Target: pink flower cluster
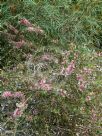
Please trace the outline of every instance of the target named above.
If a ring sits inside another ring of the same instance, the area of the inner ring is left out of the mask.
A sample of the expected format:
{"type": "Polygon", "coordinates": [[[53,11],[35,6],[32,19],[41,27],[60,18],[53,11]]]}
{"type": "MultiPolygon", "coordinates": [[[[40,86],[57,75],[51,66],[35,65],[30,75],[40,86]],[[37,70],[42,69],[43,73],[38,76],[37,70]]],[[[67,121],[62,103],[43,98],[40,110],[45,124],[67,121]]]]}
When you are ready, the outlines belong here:
{"type": "Polygon", "coordinates": [[[24,94],[23,93],[19,91],[20,92],[15,92],[13,96],[16,98],[20,98],[24,96],[24,94]]]}
{"type": "Polygon", "coordinates": [[[61,73],[62,74],[66,76],[70,75],[74,72],[75,66],[75,61],[73,59],[68,66],[69,67],[65,68],[63,66],[61,73]]]}
{"type": "Polygon", "coordinates": [[[49,91],[52,89],[51,84],[46,83],[46,80],[42,79],[39,83],[40,88],[44,90],[49,91]]]}
{"type": "Polygon", "coordinates": [[[25,95],[23,93],[19,91],[19,92],[12,93],[11,91],[5,91],[4,93],[3,91],[2,97],[5,98],[21,98],[25,95]]]}
{"type": "Polygon", "coordinates": [[[71,75],[73,72],[75,68],[75,63],[73,59],[67,68],[66,67],[65,74],[67,75],[71,75]]]}
{"type": "Polygon", "coordinates": [[[83,68],[83,72],[85,72],[85,74],[91,74],[92,73],[92,69],[86,68],[87,67],[83,68]]]}
{"type": "Polygon", "coordinates": [[[9,91],[5,91],[2,95],[3,98],[8,98],[13,97],[13,94],[9,91]]]}
{"type": "Polygon", "coordinates": [[[77,74],[77,80],[81,82],[82,80],[83,82],[83,76],[81,74],[77,74]]]}

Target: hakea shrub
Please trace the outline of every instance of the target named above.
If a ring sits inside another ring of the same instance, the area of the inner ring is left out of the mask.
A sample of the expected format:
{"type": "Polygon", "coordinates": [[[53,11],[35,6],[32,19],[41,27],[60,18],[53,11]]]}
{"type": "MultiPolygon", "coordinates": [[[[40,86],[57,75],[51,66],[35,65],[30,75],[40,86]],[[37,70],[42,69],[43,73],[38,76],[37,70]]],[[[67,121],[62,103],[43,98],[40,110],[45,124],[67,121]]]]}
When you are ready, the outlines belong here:
{"type": "MultiPolygon", "coordinates": [[[[1,19],[1,25],[4,24],[0,29],[0,68],[7,66],[8,62],[10,67],[5,68],[4,70],[0,69],[0,135],[34,136],[38,135],[45,136],[92,136],[101,135],[101,106],[102,108],[101,99],[101,82],[100,73],[102,70],[100,65],[102,53],[101,52],[97,53],[93,50],[90,49],[83,45],[93,43],[94,35],[100,33],[101,27],[101,10],[101,1],[77,1],[70,0],[58,1],[60,0],[52,1],[42,1],[38,2],[26,1],[22,2],[18,1],[11,1],[9,0],[7,6],[5,1],[5,3],[1,5],[0,15],[1,19]],[[39,26],[32,23],[33,19],[38,24],[43,26],[44,30],[39,26]],[[7,22],[13,22],[5,24],[5,18],[7,22]],[[47,34],[43,31],[46,30],[47,34]],[[29,16],[30,20],[27,19],[29,16]],[[21,56],[24,55],[24,58],[21,56]],[[84,11],[82,7],[84,7],[84,11]]],[[[97,36],[94,37],[97,41],[97,36]]]]}

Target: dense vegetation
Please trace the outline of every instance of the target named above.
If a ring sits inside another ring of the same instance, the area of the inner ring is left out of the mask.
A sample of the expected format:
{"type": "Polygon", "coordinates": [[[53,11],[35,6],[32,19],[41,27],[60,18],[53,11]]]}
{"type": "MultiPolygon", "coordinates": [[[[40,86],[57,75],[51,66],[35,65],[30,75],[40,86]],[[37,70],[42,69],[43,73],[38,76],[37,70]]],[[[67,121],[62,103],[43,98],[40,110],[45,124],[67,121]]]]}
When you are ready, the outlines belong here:
{"type": "Polygon", "coordinates": [[[102,94],[102,81],[101,76],[102,70],[101,66],[102,52],[101,53],[102,45],[102,0],[28,0],[1,0],[0,3],[0,135],[3,136],[100,136],[102,133],[101,128],[102,104],[101,100],[102,94]]]}

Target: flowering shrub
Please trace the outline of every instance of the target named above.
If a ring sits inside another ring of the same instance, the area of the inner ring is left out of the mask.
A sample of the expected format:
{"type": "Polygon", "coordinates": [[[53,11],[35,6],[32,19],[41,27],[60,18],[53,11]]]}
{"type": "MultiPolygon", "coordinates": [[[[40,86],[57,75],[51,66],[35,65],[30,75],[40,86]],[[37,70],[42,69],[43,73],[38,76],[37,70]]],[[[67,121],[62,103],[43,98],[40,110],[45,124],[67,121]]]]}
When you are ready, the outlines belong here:
{"type": "Polygon", "coordinates": [[[49,51],[47,53],[41,48],[35,50],[39,53],[35,55],[37,56],[29,55],[29,53],[24,65],[24,63],[17,66],[12,70],[9,69],[9,76],[7,72],[2,71],[1,80],[3,91],[1,95],[1,113],[2,117],[1,119],[3,129],[5,129],[5,133],[10,128],[6,127],[7,128],[3,127],[4,122],[9,118],[13,121],[15,120],[13,124],[8,126],[14,128],[17,123],[17,127],[16,134],[20,134],[19,129],[24,131],[23,136],[26,132],[28,135],[35,134],[45,134],[52,135],[56,134],[63,135],[61,134],[68,135],[87,135],[100,133],[100,125],[95,124],[99,123],[100,113],[100,104],[96,106],[99,101],[100,93],[100,88],[96,84],[99,79],[97,74],[101,71],[97,70],[97,65],[100,65],[97,61],[98,56],[94,52],[85,58],[83,58],[86,52],[80,53],[75,60],[75,54],[77,54],[77,49],[66,51],[59,50],[55,55],[54,50],[49,47],[49,51]],[[25,130],[25,128],[29,128],[31,125],[32,131],[29,129],[25,130]],[[63,73],[61,73],[61,69],[64,65],[63,73]],[[65,64],[63,64],[63,60],[67,60],[65,64]],[[82,65],[83,59],[85,64],[86,65],[82,65]],[[47,130],[46,125],[48,126],[49,130],[47,130]],[[6,113],[6,117],[2,115],[6,113]],[[87,65],[90,63],[90,67],[87,65]],[[5,91],[10,90],[12,91],[5,91]],[[24,125],[25,127],[21,126],[24,125]]]}
{"type": "Polygon", "coordinates": [[[101,62],[102,52],[88,47],[92,46],[94,34],[101,30],[101,7],[101,2],[97,1],[71,1],[66,0],[62,1],[39,1],[38,3],[34,1],[8,1],[3,3],[2,1],[0,15],[1,19],[0,38],[0,46],[1,50],[0,53],[1,57],[0,72],[0,135],[29,136],[92,136],[101,135],[101,110],[102,80],[100,75],[102,71],[101,66],[101,62]]]}

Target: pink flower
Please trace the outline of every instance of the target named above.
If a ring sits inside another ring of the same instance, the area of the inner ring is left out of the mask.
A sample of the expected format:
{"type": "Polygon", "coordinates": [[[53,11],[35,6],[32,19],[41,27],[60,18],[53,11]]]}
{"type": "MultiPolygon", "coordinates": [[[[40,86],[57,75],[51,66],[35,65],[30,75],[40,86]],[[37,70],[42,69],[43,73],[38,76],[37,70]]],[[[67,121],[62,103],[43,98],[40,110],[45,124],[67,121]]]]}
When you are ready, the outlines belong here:
{"type": "Polygon", "coordinates": [[[24,96],[25,95],[21,92],[15,92],[14,95],[15,98],[20,98],[24,96]]]}
{"type": "Polygon", "coordinates": [[[38,34],[43,34],[44,32],[41,28],[37,27],[29,27],[26,29],[30,32],[34,32],[38,34]]]}
{"type": "Polygon", "coordinates": [[[42,79],[44,80],[41,80],[39,84],[41,89],[48,91],[50,91],[52,88],[50,84],[46,83],[46,80],[42,79]]]}
{"type": "Polygon", "coordinates": [[[30,32],[35,32],[35,31],[34,27],[29,27],[26,29],[30,32]]]}
{"type": "Polygon", "coordinates": [[[65,69],[65,75],[71,75],[73,72],[75,68],[75,64],[74,60],[72,60],[68,67],[65,69]]]}
{"type": "Polygon", "coordinates": [[[43,90],[50,91],[52,88],[50,84],[43,84],[42,87],[43,90]]]}
{"type": "Polygon", "coordinates": [[[21,19],[20,22],[20,24],[24,25],[28,27],[31,27],[33,25],[26,19],[21,19]]]}
{"type": "Polygon", "coordinates": [[[2,97],[4,98],[8,98],[13,96],[11,92],[9,91],[5,91],[4,93],[3,91],[2,97]]]}
{"type": "Polygon", "coordinates": [[[84,83],[82,82],[83,83],[79,83],[79,89],[81,92],[84,91],[84,90],[86,87],[84,83]]]}
{"type": "Polygon", "coordinates": [[[22,114],[21,110],[19,109],[21,108],[17,108],[14,110],[13,117],[15,118],[20,117],[22,114]]]}
{"type": "Polygon", "coordinates": [[[91,100],[91,97],[89,96],[87,96],[86,99],[87,102],[91,100]]]}
{"type": "Polygon", "coordinates": [[[77,78],[78,82],[79,90],[82,91],[86,88],[86,81],[84,80],[82,75],[81,74],[77,74],[77,78]]]}

